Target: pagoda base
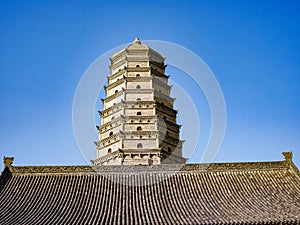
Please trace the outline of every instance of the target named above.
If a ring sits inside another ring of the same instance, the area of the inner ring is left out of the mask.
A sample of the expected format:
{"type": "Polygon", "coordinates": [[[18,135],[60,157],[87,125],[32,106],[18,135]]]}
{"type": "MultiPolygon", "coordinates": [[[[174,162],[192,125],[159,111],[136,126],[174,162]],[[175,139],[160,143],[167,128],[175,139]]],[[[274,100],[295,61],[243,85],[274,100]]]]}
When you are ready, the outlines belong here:
{"type": "Polygon", "coordinates": [[[169,164],[186,164],[187,159],[177,155],[168,152],[162,149],[141,149],[143,150],[135,149],[119,149],[119,150],[111,153],[102,157],[100,157],[92,161],[93,166],[104,165],[148,165],[169,164]]]}

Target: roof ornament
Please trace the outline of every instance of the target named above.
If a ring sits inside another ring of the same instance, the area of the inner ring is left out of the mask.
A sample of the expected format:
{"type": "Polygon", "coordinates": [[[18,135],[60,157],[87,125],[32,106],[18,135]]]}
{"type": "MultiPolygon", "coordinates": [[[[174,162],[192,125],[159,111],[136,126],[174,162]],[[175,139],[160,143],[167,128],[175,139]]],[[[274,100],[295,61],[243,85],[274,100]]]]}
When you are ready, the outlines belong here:
{"type": "Polygon", "coordinates": [[[134,44],[141,44],[141,42],[139,38],[137,36],[134,41],[134,44]]]}
{"type": "Polygon", "coordinates": [[[292,162],[292,158],[293,156],[292,151],[288,152],[284,152],[282,153],[284,157],[285,161],[292,162]]]}
{"type": "Polygon", "coordinates": [[[14,160],[14,157],[4,157],[3,160],[5,167],[10,167],[12,164],[14,160]]]}

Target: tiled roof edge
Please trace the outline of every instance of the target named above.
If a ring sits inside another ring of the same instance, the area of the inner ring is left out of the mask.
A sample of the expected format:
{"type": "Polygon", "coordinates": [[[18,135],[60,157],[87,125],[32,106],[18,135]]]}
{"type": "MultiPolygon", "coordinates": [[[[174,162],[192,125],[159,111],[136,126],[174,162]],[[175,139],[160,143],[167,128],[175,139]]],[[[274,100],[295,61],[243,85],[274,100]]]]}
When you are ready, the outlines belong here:
{"type": "Polygon", "coordinates": [[[12,166],[11,165],[10,170],[13,174],[18,173],[84,173],[95,172],[91,166],[12,166]]]}
{"type": "Polygon", "coordinates": [[[299,180],[300,178],[300,171],[299,170],[293,162],[289,162],[290,167],[292,171],[293,171],[296,176],[298,176],[299,180]]]}
{"type": "MultiPolygon", "coordinates": [[[[140,166],[135,165],[133,166],[72,166],[12,166],[8,168],[13,174],[38,173],[48,174],[65,173],[77,173],[75,174],[82,173],[134,173],[171,172],[171,173],[182,172],[207,172],[212,171],[216,172],[243,171],[262,170],[291,169],[291,164],[286,161],[275,161],[271,162],[257,162],[223,163],[212,163],[190,164],[168,164],[162,165],[140,166]]],[[[296,166],[294,166],[296,170],[298,170],[296,166]]]]}
{"type": "Polygon", "coordinates": [[[2,172],[0,178],[0,191],[1,191],[5,184],[9,179],[12,175],[11,171],[10,171],[9,167],[6,166],[2,172]]]}
{"type": "Polygon", "coordinates": [[[288,152],[283,152],[282,155],[283,153],[285,163],[286,163],[298,178],[300,179],[300,172],[299,170],[294,163],[292,159],[293,159],[293,155],[292,151],[288,152]]]}

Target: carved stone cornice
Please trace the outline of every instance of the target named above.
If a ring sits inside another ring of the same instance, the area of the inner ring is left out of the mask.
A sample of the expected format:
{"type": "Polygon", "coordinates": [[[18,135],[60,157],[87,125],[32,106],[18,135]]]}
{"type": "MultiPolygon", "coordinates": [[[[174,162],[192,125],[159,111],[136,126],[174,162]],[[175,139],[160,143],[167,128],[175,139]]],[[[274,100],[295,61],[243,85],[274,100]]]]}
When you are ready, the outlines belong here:
{"type": "Polygon", "coordinates": [[[115,143],[121,141],[119,140],[123,139],[124,133],[123,135],[121,131],[119,131],[119,132],[108,137],[98,140],[100,141],[93,142],[95,143],[98,150],[100,150],[115,143]]]}
{"type": "Polygon", "coordinates": [[[155,69],[151,67],[151,74],[156,76],[163,77],[167,79],[169,79],[170,76],[168,75],[164,75],[166,74],[162,73],[156,69],[155,69]]]}
{"type": "Polygon", "coordinates": [[[169,92],[172,87],[172,85],[169,85],[163,82],[156,77],[152,75],[153,78],[153,82],[169,90],[169,92]]]}
{"type": "Polygon", "coordinates": [[[121,117],[117,117],[115,121],[111,121],[103,124],[100,126],[96,126],[98,131],[98,133],[103,134],[116,128],[117,127],[121,127],[124,121],[123,120],[121,117]]]}
{"type": "Polygon", "coordinates": [[[119,60],[123,57],[127,56],[126,55],[126,50],[124,49],[116,53],[111,57],[110,56],[110,60],[111,64],[113,64],[119,60]]]}
{"type": "Polygon", "coordinates": [[[125,154],[153,154],[160,153],[161,151],[161,149],[160,148],[156,148],[142,149],[135,149],[126,148],[122,149],[122,152],[125,154]]]}
{"type": "Polygon", "coordinates": [[[185,158],[179,155],[177,155],[173,153],[166,151],[168,150],[161,149],[161,152],[163,156],[166,156],[163,158],[167,158],[177,163],[178,164],[185,164],[187,160],[187,158],[185,158]]]}
{"type": "MultiPolygon", "coordinates": [[[[156,122],[158,117],[156,115],[146,116],[134,116],[136,115],[130,116],[126,116],[122,115],[123,120],[124,118],[124,123],[132,123],[131,120],[136,121],[142,121],[140,122],[138,123],[143,123],[145,122],[142,122],[147,120],[147,123],[149,123],[148,120],[152,121],[152,123],[155,123],[156,122]]],[[[135,121],[134,123],[136,123],[135,121]]]]}
{"type": "Polygon", "coordinates": [[[123,77],[115,82],[112,83],[107,86],[104,86],[104,89],[107,91],[121,84],[126,81],[125,77],[126,78],[124,74],[123,77]]]}
{"type": "Polygon", "coordinates": [[[150,88],[152,89],[124,89],[124,90],[126,94],[129,93],[135,93],[133,94],[138,93],[146,93],[150,94],[154,93],[154,89],[150,88]]]}
{"type": "Polygon", "coordinates": [[[111,100],[116,98],[122,95],[125,91],[123,88],[122,90],[116,93],[115,93],[112,95],[105,98],[101,98],[102,102],[107,102],[111,101],[111,100]]]}
{"type": "MultiPolygon", "coordinates": [[[[157,79],[151,76],[135,77],[131,77],[123,75],[124,76],[120,79],[106,86],[104,86],[104,89],[107,90],[111,89],[123,83],[124,82],[130,82],[134,81],[143,82],[148,82],[153,79],[154,79],[158,80],[157,79]]],[[[118,75],[117,77],[121,75],[123,73],[119,72],[118,71],[118,75]]]]}
{"type": "Polygon", "coordinates": [[[174,109],[167,106],[161,103],[156,101],[156,106],[155,108],[164,114],[166,114],[174,118],[176,118],[176,116],[178,112],[179,111],[175,110],[174,109]]]}
{"type": "Polygon", "coordinates": [[[126,79],[126,81],[132,82],[133,81],[143,82],[147,82],[153,79],[153,77],[151,76],[145,76],[135,77],[131,77],[127,76],[126,79]]]}
{"type": "Polygon", "coordinates": [[[154,135],[158,134],[158,131],[152,130],[150,131],[123,131],[122,133],[125,135],[154,135]]]}
{"type": "Polygon", "coordinates": [[[121,100],[119,103],[117,103],[114,105],[110,107],[103,110],[98,110],[99,113],[102,118],[103,116],[103,118],[108,116],[111,114],[108,112],[113,111],[111,112],[116,112],[122,110],[122,109],[124,106],[124,101],[121,100]]]}
{"type": "Polygon", "coordinates": [[[173,137],[169,135],[166,135],[166,134],[159,131],[159,134],[160,142],[164,142],[170,145],[174,146],[178,146],[180,149],[182,146],[182,142],[183,144],[184,140],[181,140],[178,138],[173,137]]]}
{"type": "Polygon", "coordinates": [[[158,97],[165,100],[173,105],[173,104],[176,99],[177,98],[173,98],[167,95],[163,94],[164,93],[157,91],[155,88],[154,90],[154,97],[158,97]]]}
{"type": "Polygon", "coordinates": [[[105,142],[109,141],[110,139],[111,143],[114,141],[111,141],[115,139],[113,138],[116,138],[120,136],[123,136],[123,133],[122,135],[119,131],[118,133],[116,133],[108,137],[101,139],[100,138],[100,142],[104,143],[105,142]]]}
{"type": "Polygon", "coordinates": [[[126,76],[126,67],[113,74],[109,76],[107,76],[108,82],[110,86],[111,83],[112,85],[111,80],[116,78],[123,74],[124,75],[126,76]]]}
{"type": "Polygon", "coordinates": [[[124,101],[124,104],[126,108],[130,108],[134,105],[141,104],[146,104],[153,105],[157,103],[153,100],[145,101],[144,100],[138,101],[130,101],[126,100],[128,101],[124,101]]]}
{"type": "Polygon", "coordinates": [[[168,66],[166,65],[164,65],[164,61],[154,61],[150,60],[150,65],[153,65],[158,67],[164,70],[166,70],[164,69],[168,66]]]}
{"type": "Polygon", "coordinates": [[[127,59],[125,58],[115,63],[110,66],[111,71],[115,69],[116,68],[120,67],[120,66],[124,65],[124,67],[122,69],[126,67],[127,63],[127,59]]]}
{"type": "Polygon", "coordinates": [[[150,71],[151,67],[129,67],[125,70],[127,70],[127,72],[146,72],[150,71]]]}
{"type": "MultiPolygon", "coordinates": [[[[110,160],[112,160],[116,158],[122,158],[123,156],[122,157],[122,153],[119,149],[118,151],[115,151],[111,153],[109,153],[106,155],[98,158],[94,160],[91,160],[91,161],[94,166],[101,165],[109,161],[110,160]]],[[[94,167],[93,167],[94,169],[96,168],[94,167]]]]}
{"type": "Polygon", "coordinates": [[[179,133],[181,126],[182,125],[179,125],[168,120],[165,120],[161,118],[159,118],[158,121],[158,125],[161,126],[162,126],[175,132],[175,133],[179,133]]]}

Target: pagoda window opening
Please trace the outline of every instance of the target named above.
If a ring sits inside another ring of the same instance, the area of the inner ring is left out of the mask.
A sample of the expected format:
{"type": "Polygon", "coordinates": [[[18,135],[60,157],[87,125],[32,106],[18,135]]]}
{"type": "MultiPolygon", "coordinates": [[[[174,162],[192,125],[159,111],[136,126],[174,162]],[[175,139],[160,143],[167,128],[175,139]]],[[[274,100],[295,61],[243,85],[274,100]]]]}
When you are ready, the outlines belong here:
{"type": "Polygon", "coordinates": [[[136,101],[141,101],[141,98],[137,98],[136,101]]]}
{"type": "Polygon", "coordinates": [[[141,112],[137,112],[137,115],[142,115],[142,113],[141,112]]]}
{"type": "Polygon", "coordinates": [[[112,151],[112,149],[110,147],[108,150],[108,153],[111,153],[112,151]]]}
{"type": "Polygon", "coordinates": [[[136,130],[138,131],[142,131],[142,127],[140,126],[138,126],[136,130]]]}
{"type": "Polygon", "coordinates": [[[137,146],[137,148],[143,148],[143,147],[142,143],[138,143],[137,146]]]}
{"type": "Polygon", "coordinates": [[[136,77],[140,77],[140,74],[136,74],[136,77]]]}
{"type": "Polygon", "coordinates": [[[118,93],[118,90],[115,90],[115,93],[118,93]]]}
{"type": "Polygon", "coordinates": [[[136,67],[140,67],[139,63],[138,65],[137,63],[136,67]]]}
{"type": "Polygon", "coordinates": [[[112,136],[113,134],[113,132],[111,132],[110,131],[109,136],[112,136]]]}
{"type": "Polygon", "coordinates": [[[168,147],[168,152],[171,152],[172,148],[171,150],[171,147],[168,147]]]}
{"type": "Polygon", "coordinates": [[[141,89],[141,87],[142,86],[138,85],[137,84],[136,89],[141,89]]]}

